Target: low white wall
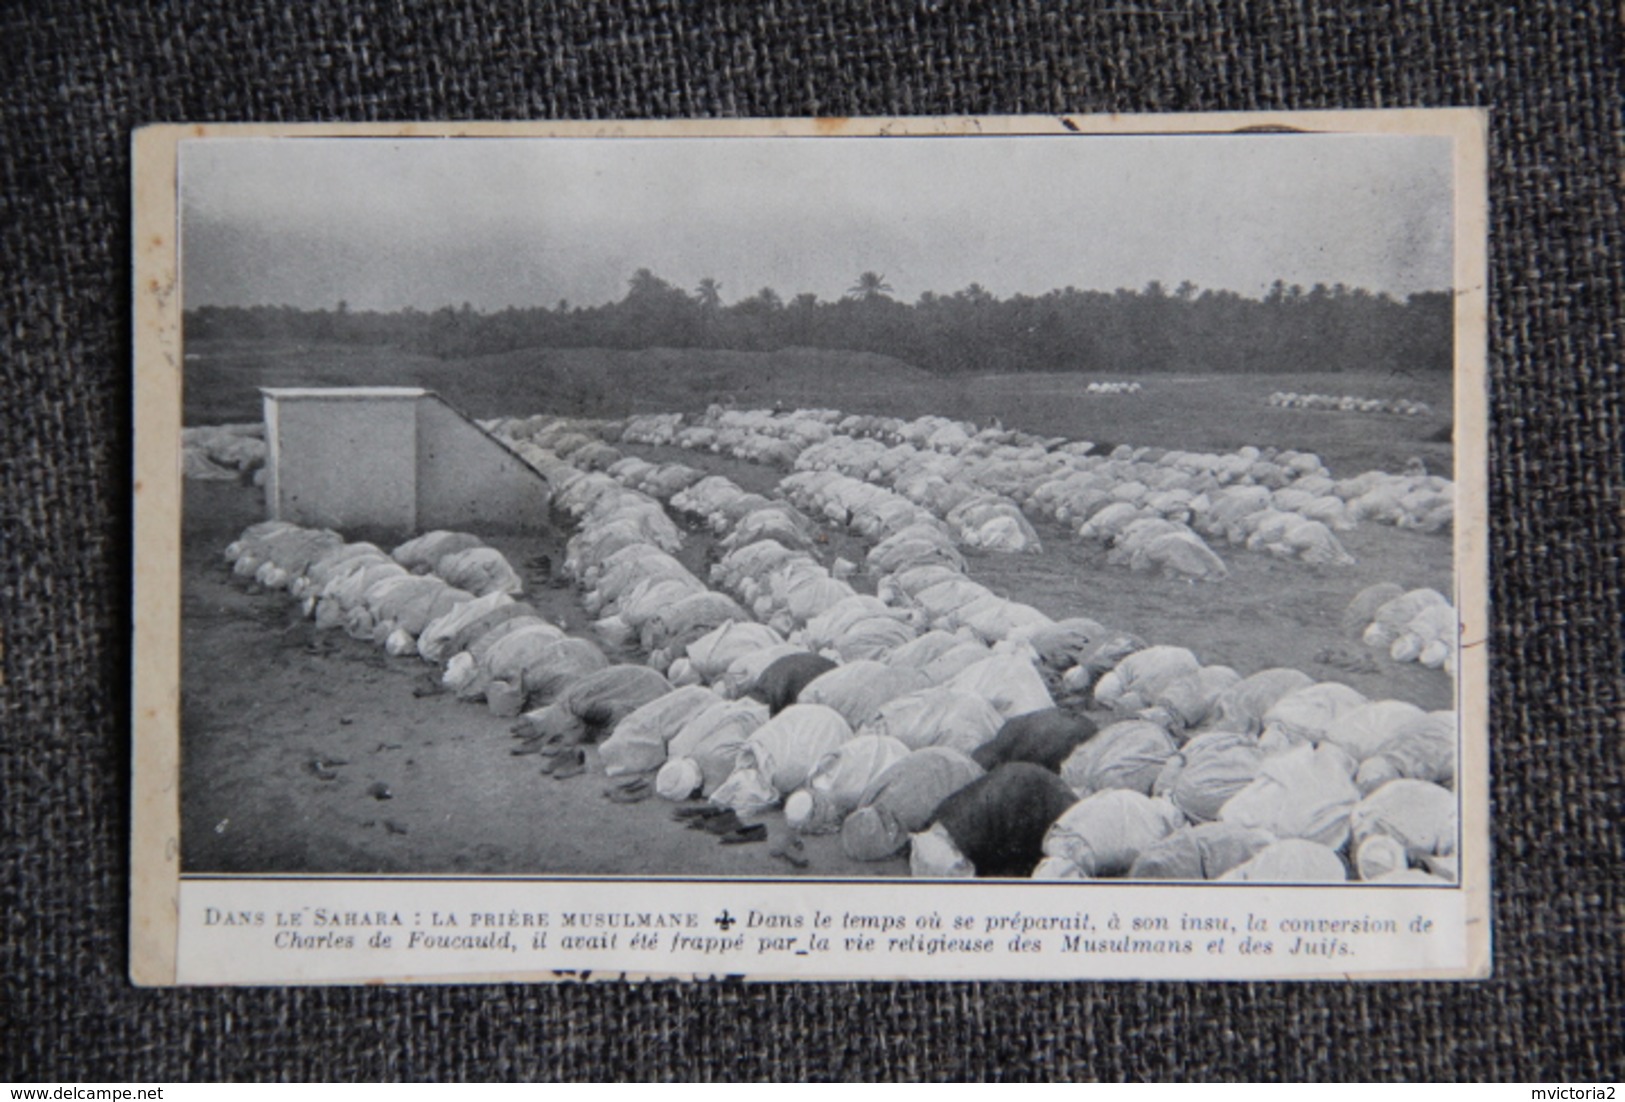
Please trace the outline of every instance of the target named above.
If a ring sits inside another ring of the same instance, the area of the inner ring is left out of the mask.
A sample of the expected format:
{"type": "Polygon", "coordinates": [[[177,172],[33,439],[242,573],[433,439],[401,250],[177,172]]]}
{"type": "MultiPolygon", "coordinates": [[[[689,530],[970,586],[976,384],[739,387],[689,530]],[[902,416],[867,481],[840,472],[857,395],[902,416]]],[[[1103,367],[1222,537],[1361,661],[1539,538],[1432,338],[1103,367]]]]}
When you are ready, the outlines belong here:
{"type": "Polygon", "coordinates": [[[266,486],[267,516],[310,526],[330,527],[341,531],[407,535],[436,528],[462,528],[478,531],[529,531],[546,527],[550,492],[546,480],[501,443],[435,394],[413,388],[307,388],[263,390],[268,445],[266,486]]]}

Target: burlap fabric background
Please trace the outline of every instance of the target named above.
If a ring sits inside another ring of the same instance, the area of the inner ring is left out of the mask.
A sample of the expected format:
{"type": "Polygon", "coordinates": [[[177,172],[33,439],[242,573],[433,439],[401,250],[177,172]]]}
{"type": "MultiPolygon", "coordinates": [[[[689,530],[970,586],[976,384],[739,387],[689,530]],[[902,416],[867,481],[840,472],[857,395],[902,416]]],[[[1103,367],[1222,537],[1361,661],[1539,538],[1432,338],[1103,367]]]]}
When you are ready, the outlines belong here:
{"type": "Polygon", "coordinates": [[[1593,0],[1514,5],[1406,0],[1359,5],[1219,0],[1081,5],[868,2],[699,6],[636,1],[612,10],[579,0],[530,9],[399,3],[128,6],[84,0],[8,6],[0,21],[4,407],[0,407],[3,674],[0,756],[0,1078],[61,1081],[232,1078],[533,1078],[1182,1077],[1619,1079],[1622,1055],[1620,650],[1620,31],[1614,6],[1593,0]],[[1496,979],[1473,985],[840,985],[141,991],[125,981],[129,506],[128,133],[143,121],[1081,112],[1406,106],[1483,105],[1492,108],[1492,456],[1496,979]]]}

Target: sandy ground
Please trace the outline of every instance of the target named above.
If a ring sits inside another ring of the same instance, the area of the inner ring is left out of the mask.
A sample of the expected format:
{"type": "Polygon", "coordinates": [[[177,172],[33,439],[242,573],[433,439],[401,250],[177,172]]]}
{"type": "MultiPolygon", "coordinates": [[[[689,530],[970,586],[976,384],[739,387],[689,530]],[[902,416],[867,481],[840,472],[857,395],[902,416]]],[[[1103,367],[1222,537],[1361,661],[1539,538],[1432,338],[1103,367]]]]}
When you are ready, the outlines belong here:
{"type": "MultiPolygon", "coordinates": [[[[769,842],[730,846],[672,821],[673,804],[657,798],[631,805],[614,804],[602,795],[608,783],[591,752],[587,774],[561,781],[542,774],[536,757],[514,757],[510,721],[448,696],[414,697],[413,686],[430,667],[417,658],[393,658],[340,632],[317,632],[283,593],[253,593],[232,580],[219,552],[240,529],[260,518],[261,493],[228,483],[189,482],[186,486],[182,720],[183,863],[186,871],[741,876],[907,876],[906,859],[864,864],[846,859],[835,836],[805,838],[808,868],[798,869],[768,852],[784,828],[781,814],[768,814],[769,842]]],[[[579,630],[586,622],[572,590],[552,588],[532,573],[530,598],[544,613],[579,630]]],[[[543,552],[562,562],[562,540],[494,537],[490,541],[518,565],[543,552]]]]}
{"type": "MultiPolygon", "coordinates": [[[[674,805],[659,799],[623,806],[604,797],[608,782],[590,753],[588,774],[563,781],[542,774],[535,757],[514,757],[510,722],[448,696],[416,697],[412,688],[432,668],[415,658],[393,658],[340,632],[317,632],[283,593],[257,593],[232,580],[219,552],[241,529],[263,517],[262,492],[232,483],[190,482],[185,487],[183,630],[183,859],[186,871],[731,876],[907,876],[906,860],[862,864],[845,859],[834,836],[806,838],[808,867],[798,869],[770,852],[785,830],[781,814],[769,814],[769,842],[729,846],[672,820],[674,805]]],[[[972,578],[1054,616],[1085,615],[1157,642],[1189,646],[1203,661],[1228,663],[1244,674],[1280,664],[1349,684],[1373,698],[1397,697],[1431,709],[1451,706],[1452,683],[1442,672],[1395,662],[1342,636],[1342,609],[1361,588],[1382,580],[1449,590],[1450,539],[1371,524],[1340,536],[1360,563],[1348,569],[1318,568],[1216,544],[1232,573],[1224,583],[1200,585],[1107,564],[1103,548],[1082,543],[1057,526],[1040,524],[1043,555],[967,554],[972,578]],[[1338,655],[1355,655],[1365,669],[1338,662],[1338,655]]],[[[553,584],[538,556],[562,563],[565,532],[536,537],[488,537],[527,577],[527,599],[567,630],[584,633],[589,620],[573,589],[553,584]]],[[[771,493],[782,471],[721,457],[665,448],[626,447],[651,459],[674,459],[727,475],[749,490],[771,493]]],[[[702,579],[709,568],[712,540],[694,532],[679,558],[702,579]]],[[[861,561],[867,545],[832,529],[821,550],[861,561]]]]}

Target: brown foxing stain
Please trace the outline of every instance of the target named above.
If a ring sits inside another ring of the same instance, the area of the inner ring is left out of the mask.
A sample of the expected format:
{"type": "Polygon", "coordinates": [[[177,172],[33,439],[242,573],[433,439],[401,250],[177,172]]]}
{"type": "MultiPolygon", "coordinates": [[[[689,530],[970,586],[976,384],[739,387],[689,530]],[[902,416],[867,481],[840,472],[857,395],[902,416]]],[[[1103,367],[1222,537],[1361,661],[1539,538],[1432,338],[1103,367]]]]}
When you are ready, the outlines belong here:
{"type": "Polygon", "coordinates": [[[845,129],[849,121],[848,117],[819,117],[814,119],[815,128],[818,134],[825,135],[838,134],[845,129]]]}

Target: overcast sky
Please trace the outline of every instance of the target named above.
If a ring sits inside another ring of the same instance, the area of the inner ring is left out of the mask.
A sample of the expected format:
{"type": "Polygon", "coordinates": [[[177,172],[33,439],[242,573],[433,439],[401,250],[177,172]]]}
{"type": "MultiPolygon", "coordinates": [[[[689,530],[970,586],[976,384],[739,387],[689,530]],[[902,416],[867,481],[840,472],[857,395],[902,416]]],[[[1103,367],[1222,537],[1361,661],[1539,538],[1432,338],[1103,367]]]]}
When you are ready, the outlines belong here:
{"type": "Polygon", "coordinates": [[[1105,290],[1184,281],[1258,296],[1276,279],[1304,285],[1339,282],[1396,295],[1451,287],[1451,165],[1448,139],[1423,137],[1246,135],[1181,137],[642,139],[205,139],[182,143],[183,290],[187,306],[275,304],[386,310],[471,303],[478,309],[616,301],[640,266],[690,291],[704,276],[719,280],[727,303],[770,285],[787,300],[803,290],[838,299],[865,269],[882,273],[902,301],[979,282],[999,297],[1069,286],[1105,290]]]}

